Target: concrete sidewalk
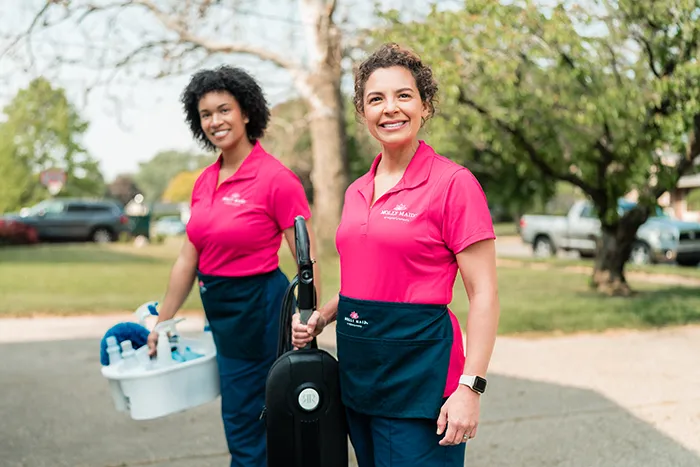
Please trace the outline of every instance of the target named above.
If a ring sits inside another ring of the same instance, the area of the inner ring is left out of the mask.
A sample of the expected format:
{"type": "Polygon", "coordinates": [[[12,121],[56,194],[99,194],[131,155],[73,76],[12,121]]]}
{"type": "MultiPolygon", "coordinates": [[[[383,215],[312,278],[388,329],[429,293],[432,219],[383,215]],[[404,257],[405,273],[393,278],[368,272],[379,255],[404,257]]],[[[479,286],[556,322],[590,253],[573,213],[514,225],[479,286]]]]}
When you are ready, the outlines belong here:
{"type": "MultiPolygon", "coordinates": [[[[466,465],[470,467],[515,466],[691,467],[700,465],[700,374],[696,363],[700,350],[700,326],[644,332],[618,332],[542,338],[499,337],[491,366],[488,394],[483,397],[482,417],[477,438],[469,443],[466,465]]],[[[4,356],[0,371],[0,414],[0,467],[84,466],[95,467],[132,466],[212,467],[228,465],[217,401],[181,414],[146,422],[136,422],[113,409],[106,384],[99,373],[98,340],[110,325],[130,317],[126,314],[102,317],[0,320],[0,348],[4,356]]],[[[181,326],[183,332],[202,330],[202,316],[190,315],[181,326]]],[[[331,328],[319,340],[324,348],[335,345],[331,328]]]]}

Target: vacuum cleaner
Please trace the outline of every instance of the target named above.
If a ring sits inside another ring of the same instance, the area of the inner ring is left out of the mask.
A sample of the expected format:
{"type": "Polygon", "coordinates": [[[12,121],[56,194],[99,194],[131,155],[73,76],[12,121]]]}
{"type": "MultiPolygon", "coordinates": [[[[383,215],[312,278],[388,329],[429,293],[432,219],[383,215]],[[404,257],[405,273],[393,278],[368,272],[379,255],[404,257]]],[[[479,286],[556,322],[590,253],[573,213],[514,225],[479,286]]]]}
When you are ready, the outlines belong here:
{"type": "Polygon", "coordinates": [[[316,309],[317,301],[314,284],[313,269],[308,232],[304,218],[297,215],[294,225],[295,229],[297,272],[286,292],[281,311],[278,347],[278,357],[271,367],[266,382],[265,409],[263,413],[266,425],[267,455],[268,467],[348,467],[348,449],[346,416],[340,393],[338,362],[332,355],[318,347],[315,339],[303,349],[294,350],[291,343],[291,320],[296,307],[299,311],[301,322],[305,324],[316,309]],[[298,289],[296,301],[294,297],[294,289],[298,289]]]}

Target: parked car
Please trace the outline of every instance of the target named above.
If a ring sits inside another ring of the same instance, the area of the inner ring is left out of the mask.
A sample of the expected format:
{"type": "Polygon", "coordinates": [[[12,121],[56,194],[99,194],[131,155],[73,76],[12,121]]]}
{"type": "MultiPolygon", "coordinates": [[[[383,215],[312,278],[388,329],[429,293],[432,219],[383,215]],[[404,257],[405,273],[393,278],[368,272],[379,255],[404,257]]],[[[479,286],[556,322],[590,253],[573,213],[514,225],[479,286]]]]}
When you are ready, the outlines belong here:
{"type": "Polygon", "coordinates": [[[37,230],[23,222],[15,216],[11,215],[0,216],[0,245],[19,245],[36,243],[38,240],[37,230]]]}
{"type": "Polygon", "coordinates": [[[107,200],[92,200],[67,198],[63,199],[57,199],[45,200],[30,208],[24,209],[20,212],[20,221],[36,229],[40,241],[52,241],[56,240],[69,241],[91,241],[99,243],[108,242],[116,240],[122,232],[130,232],[130,226],[129,219],[117,203],[107,200]]]}
{"type": "MultiPolygon", "coordinates": [[[[577,251],[583,257],[591,257],[595,255],[597,241],[601,235],[601,226],[592,204],[587,201],[578,201],[572,205],[566,216],[523,215],[520,220],[520,233],[523,241],[531,245],[536,256],[544,257],[554,255],[558,250],[577,251]]],[[[680,221],[672,218],[663,212],[660,207],[638,230],[629,260],[636,264],[644,264],[676,261],[679,265],[696,266],[700,263],[700,223],[680,221]]],[[[620,214],[634,207],[635,203],[622,200],[617,204],[620,214]]]]}
{"type": "Polygon", "coordinates": [[[181,235],[185,233],[186,226],[182,221],[179,216],[164,216],[156,221],[153,225],[153,235],[172,236],[181,235]]]}

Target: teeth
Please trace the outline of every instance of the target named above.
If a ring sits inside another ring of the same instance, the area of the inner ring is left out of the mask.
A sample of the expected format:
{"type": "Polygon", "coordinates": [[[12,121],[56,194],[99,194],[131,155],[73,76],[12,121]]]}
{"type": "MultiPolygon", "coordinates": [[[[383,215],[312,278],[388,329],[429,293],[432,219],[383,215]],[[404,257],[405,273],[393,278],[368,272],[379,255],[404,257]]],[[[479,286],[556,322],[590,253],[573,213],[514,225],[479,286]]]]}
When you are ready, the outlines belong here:
{"type": "Polygon", "coordinates": [[[222,130],[214,133],[214,136],[219,137],[224,135],[229,131],[227,130],[222,130]]]}
{"type": "Polygon", "coordinates": [[[397,128],[403,125],[404,122],[397,122],[399,123],[384,124],[383,126],[386,128],[392,129],[393,128],[397,128]]]}

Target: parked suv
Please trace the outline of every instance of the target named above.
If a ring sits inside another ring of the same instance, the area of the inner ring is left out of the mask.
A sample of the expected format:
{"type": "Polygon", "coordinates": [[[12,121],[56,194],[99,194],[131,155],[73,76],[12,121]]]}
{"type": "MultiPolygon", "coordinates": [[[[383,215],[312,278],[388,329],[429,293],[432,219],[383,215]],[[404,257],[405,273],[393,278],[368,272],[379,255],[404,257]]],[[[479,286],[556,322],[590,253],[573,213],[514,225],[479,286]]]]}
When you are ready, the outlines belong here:
{"type": "Polygon", "coordinates": [[[23,209],[20,214],[22,222],[36,229],[40,241],[60,240],[79,241],[92,241],[100,243],[113,241],[117,239],[121,233],[130,231],[129,220],[117,203],[107,200],[66,199],[59,198],[43,201],[29,209],[23,209]]]}
{"type": "MultiPolygon", "coordinates": [[[[521,239],[532,246],[535,256],[550,256],[560,249],[566,251],[578,251],[582,257],[591,257],[595,255],[597,242],[601,234],[600,222],[591,203],[587,201],[577,201],[570,209],[567,216],[549,216],[523,215],[520,220],[521,239]]],[[[696,267],[700,262],[700,223],[682,221],[670,218],[658,207],[651,217],[638,229],[629,260],[636,264],[676,261],[679,265],[696,267]]],[[[621,199],[618,204],[618,209],[621,215],[634,207],[634,203],[621,199]]]]}

